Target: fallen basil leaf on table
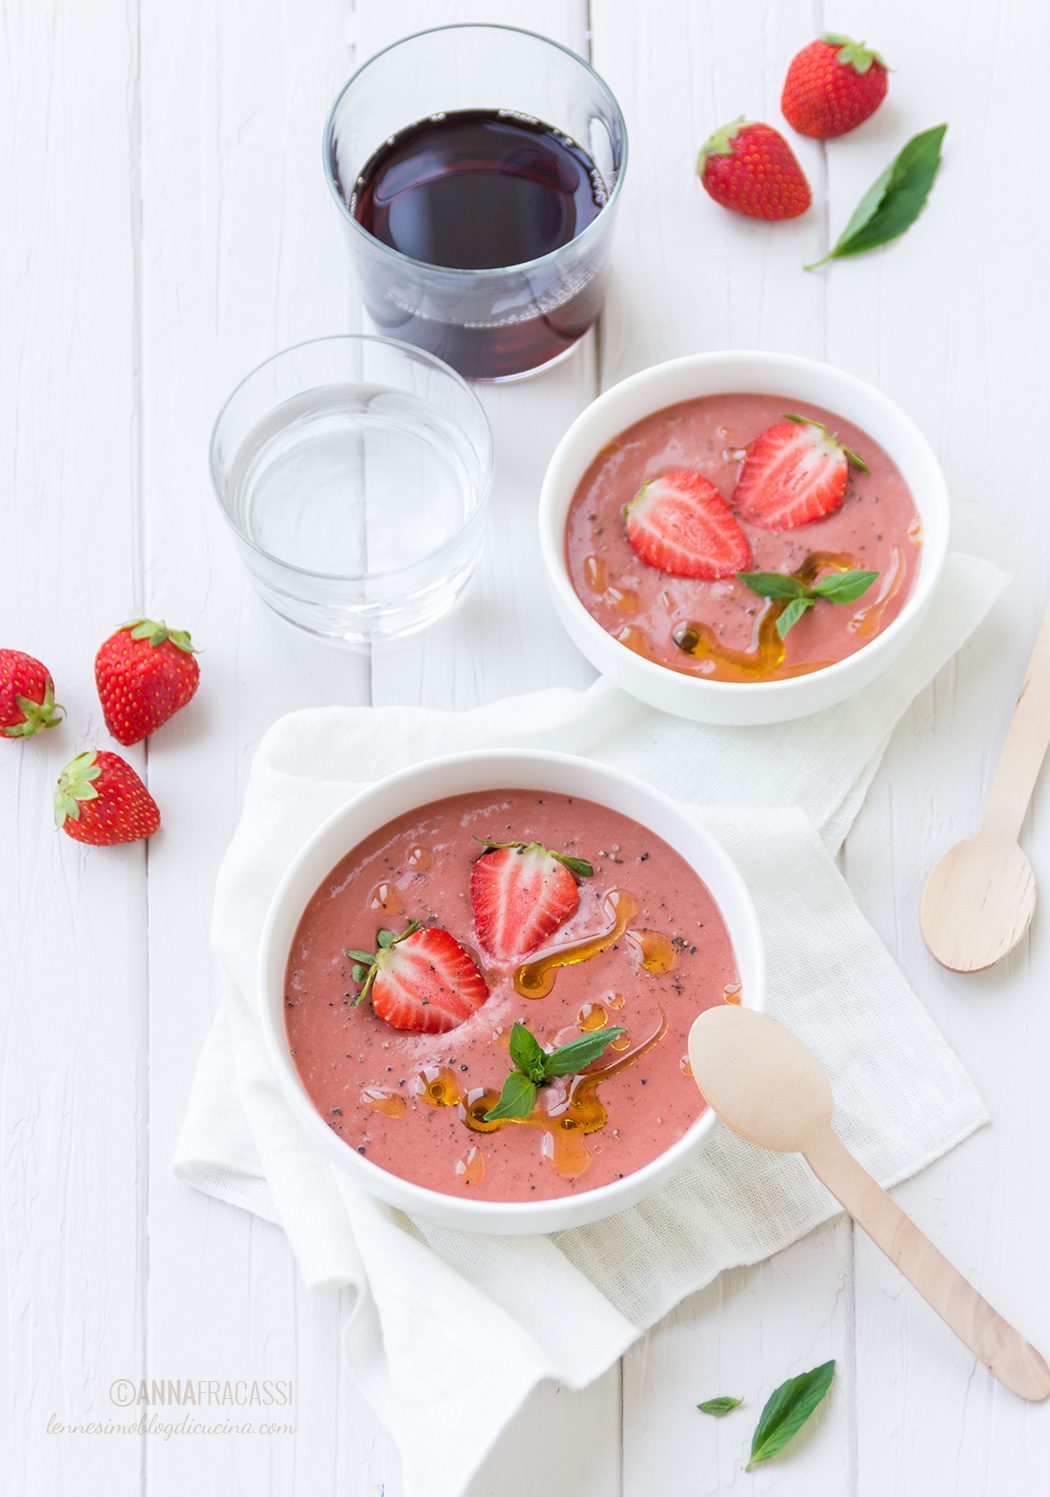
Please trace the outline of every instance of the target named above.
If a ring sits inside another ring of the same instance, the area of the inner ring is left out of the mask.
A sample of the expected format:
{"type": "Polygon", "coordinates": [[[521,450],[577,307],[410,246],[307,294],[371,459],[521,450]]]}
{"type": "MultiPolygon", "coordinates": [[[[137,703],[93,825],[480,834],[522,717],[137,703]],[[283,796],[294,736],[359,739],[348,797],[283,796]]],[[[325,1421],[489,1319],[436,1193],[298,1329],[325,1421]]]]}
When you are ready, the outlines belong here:
{"type": "Polygon", "coordinates": [[[699,1411],[712,1416],[720,1418],[741,1405],[743,1399],[727,1396],[721,1396],[699,1403],[697,1407],[699,1411]]]}
{"type": "Polygon", "coordinates": [[[798,1432],[823,1400],[834,1378],[836,1363],[832,1360],[807,1372],[787,1380],[777,1388],[767,1401],[752,1439],[751,1456],[746,1469],[751,1470],[754,1465],[767,1461],[779,1453],[798,1432]]]}
{"type": "Polygon", "coordinates": [[[887,243],[904,233],[915,221],[924,206],[940,165],[942,143],[948,125],[940,125],[914,136],[866,192],[834,246],[823,258],[803,268],[811,270],[832,260],[854,255],[887,243]]]}

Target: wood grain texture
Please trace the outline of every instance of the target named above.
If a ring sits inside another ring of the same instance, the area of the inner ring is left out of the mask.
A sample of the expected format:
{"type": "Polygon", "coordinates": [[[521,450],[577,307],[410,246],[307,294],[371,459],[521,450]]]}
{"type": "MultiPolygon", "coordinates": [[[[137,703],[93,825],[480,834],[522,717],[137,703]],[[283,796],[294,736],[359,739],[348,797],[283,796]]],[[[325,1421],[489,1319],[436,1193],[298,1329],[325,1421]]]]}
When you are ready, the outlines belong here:
{"type": "MultiPolygon", "coordinates": [[[[6,234],[0,237],[0,475],[11,556],[0,601],[5,641],[38,651],[55,672],[70,722],[0,761],[8,857],[0,861],[0,922],[11,995],[3,1010],[0,1333],[0,1441],[13,1493],[115,1497],[275,1491],[283,1497],[403,1497],[395,1452],[351,1391],[338,1348],[339,1302],[304,1294],[278,1232],[176,1185],[167,1168],[197,1053],[218,993],[205,945],[213,881],[255,743],[273,718],[302,704],[404,700],[462,706],[551,682],[582,685],[591,675],[545,608],[533,527],[539,477],[552,444],[596,389],[649,362],[693,349],[754,345],[825,356],[874,381],[908,408],[940,450],[952,487],[957,542],[1016,573],[1006,605],[906,720],[848,846],[845,865],[858,897],[982,1086],[997,1123],[896,1193],[950,1257],[1040,1344],[1050,1340],[1050,1303],[1038,1297],[1050,1217],[1042,1056],[1050,1052],[1043,926],[992,974],[959,980],[938,970],[921,945],[916,914],[922,877],[938,852],[974,827],[1047,589],[1050,524],[1023,438],[1040,430],[1050,394],[1049,288],[1041,262],[1050,202],[1028,190],[1024,159],[1000,148],[1003,132],[1039,129],[1050,14],[1030,0],[1009,7],[879,4],[744,0],[733,6],[537,0],[526,15],[506,0],[229,0],[164,6],[157,0],[9,0],[0,34],[6,234]],[[572,362],[529,384],[484,392],[499,449],[494,525],[479,583],[459,613],[423,638],[363,656],[311,644],[268,615],[246,588],[207,487],[206,435],[222,397],[254,362],[293,340],[359,326],[359,304],[319,164],[321,123],[336,85],[374,47],[425,24],[509,19],[592,51],[627,112],[632,151],[604,326],[572,362]],[[191,628],[206,651],[200,698],[134,758],[163,806],[166,827],[152,845],[97,854],[49,833],[47,798],[58,767],[102,730],[89,672],[93,648],[129,610],[149,605],[191,628]],[[770,228],[724,215],[696,189],[694,151],[711,128],[743,111],[776,123],[783,67],[827,23],[877,44],[895,67],[888,103],[864,128],[829,147],[798,143],[818,206],[803,221],[770,228]],[[139,1376],[291,1376],[297,1381],[294,1437],[118,1442],[46,1435],[47,1418],[107,1417],[110,1379],[139,1376]],[[808,276],[801,272],[904,138],[944,117],[950,121],[944,170],[920,224],[886,252],[808,276]]],[[[684,1480],[705,1495],[745,1489],[742,1458],[763,1398],[784,1376],[836,1356],[835,1392],[789,1458],[746,1477],[747,1492],[984,1497],[1041,1489],[1050,1452],[1047,1412],[995,1395],[868,1242],[839,1220],[758,1268],[730,1273],[662,1323],[615,1372],[583,1396],[544,1387],[473,1485],[471,1497],[531,1495],[537,1451],[580,1497],[639,1497],[684,1480]],[[703,1420],[694,1403],[718,1393],[746,1394],[748,1407],[724,1421],[703,1420]]],[[[1047,797],[1037,792],[1025,843],[1045,883],[1047,797]]]]}

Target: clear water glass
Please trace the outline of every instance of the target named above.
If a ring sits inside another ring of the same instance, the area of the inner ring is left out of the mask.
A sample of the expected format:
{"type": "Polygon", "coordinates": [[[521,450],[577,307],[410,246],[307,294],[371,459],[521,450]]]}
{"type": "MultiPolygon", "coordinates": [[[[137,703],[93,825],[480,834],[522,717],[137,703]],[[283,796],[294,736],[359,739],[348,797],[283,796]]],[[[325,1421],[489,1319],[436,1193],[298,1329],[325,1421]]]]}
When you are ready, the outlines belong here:
{"type": "Polygon", "coordinates": [[[352,644],[409,634],[430,624],[452,605],[473,572],[481,549],[492,474],[492,441],[487,419],[474,393],[454,371],[424,351],[397,342],[367,336],[338,336],[298,345],[269,358],[242,381],[222,408],[211,436],[210,463],[215,493],[257,592],[277,614],[312,633],[352,644]]]}

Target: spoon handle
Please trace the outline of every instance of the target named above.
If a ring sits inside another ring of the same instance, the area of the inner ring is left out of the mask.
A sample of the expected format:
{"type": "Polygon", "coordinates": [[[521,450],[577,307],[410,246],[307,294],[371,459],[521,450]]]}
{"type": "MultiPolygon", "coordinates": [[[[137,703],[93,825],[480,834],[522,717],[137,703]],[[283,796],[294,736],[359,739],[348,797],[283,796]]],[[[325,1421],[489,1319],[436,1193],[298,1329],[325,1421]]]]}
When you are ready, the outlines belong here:
{"type": "Polygon", "coordinates": [[[1050,609],[1049,605],[1043,616],[986,804],[981,826],[982,833],[1017,839],[1050,741],[1050,609]]]}
{"type": "Polygon", "coordinates": [[[1050,1396],[1050,1369],[1040,1354],[978,1294],[976,1290],[921,1232],[889,1195],[869,1176],[828,1124],[808,1140],[804,1153],[812,1169],[840,1203],[964,1343],[1004,1386],[1022,1398],[1038,1402],[1050,1396]]]}

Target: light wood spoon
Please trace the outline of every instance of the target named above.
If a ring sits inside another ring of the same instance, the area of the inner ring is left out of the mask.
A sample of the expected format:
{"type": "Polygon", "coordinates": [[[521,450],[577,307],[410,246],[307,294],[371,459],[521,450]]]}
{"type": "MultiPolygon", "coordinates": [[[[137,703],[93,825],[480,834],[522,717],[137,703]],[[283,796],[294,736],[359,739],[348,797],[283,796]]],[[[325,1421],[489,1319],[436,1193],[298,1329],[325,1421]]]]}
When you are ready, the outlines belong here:
{"type": "Polygon", "coordinates": [[[1018,843],[1020,831],[1050,740],[1050,610],[1048,606],[1038,634],[992,784],[978,834],[955,845],[937,863],[928,876],[920,905],[920,923],[927,949],[945,967],[962,973],[988,968],[1015,947],[1030,924],[1036,906],[1036,882],[1030,862],[1018,843]]]}
{"type": "Polygon", "coordinates": [[[1050,1369],[1042,1356],[977,1293],[854,1158],[832,1128],[832,1092],[819,1059],[789,1030],[771,1017],[741,1007],[721,1006],[704,1012],[693,1024],[689,1039],[689,1057],[694,1077],[708,1104],[732,1129],[751,1142],[776,1151],[802,1153],[816,1175],[963,1342],[1006,1388],[1026,1399],[1039,1402],[1050,1396],[1050,1369]]]}

